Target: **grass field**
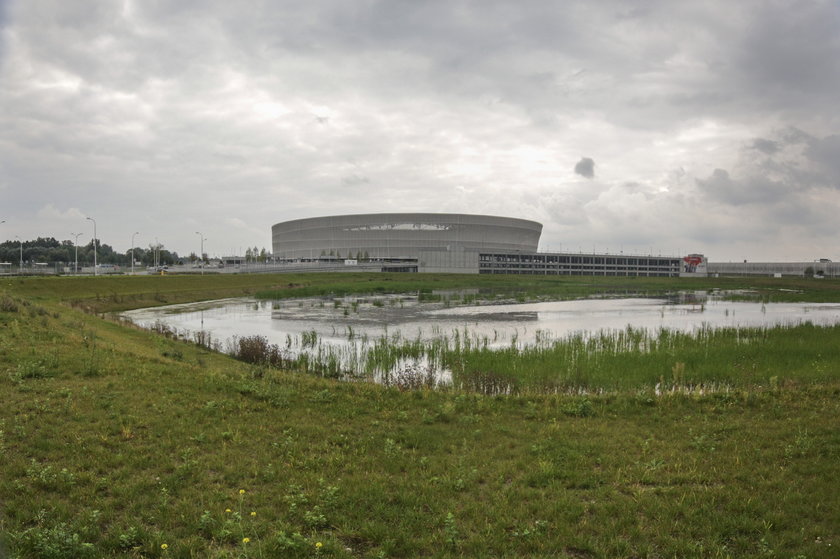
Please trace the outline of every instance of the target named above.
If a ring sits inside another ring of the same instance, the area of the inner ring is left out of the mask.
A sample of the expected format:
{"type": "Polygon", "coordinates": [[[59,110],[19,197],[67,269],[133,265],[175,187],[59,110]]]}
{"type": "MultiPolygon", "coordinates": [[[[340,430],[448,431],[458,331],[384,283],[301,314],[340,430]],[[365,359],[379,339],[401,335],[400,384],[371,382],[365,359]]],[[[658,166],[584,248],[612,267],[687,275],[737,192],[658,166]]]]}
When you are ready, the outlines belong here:
{"type": "MultiPolygon", "coordinates": [[[[749,289],[764,300],[840,301],[840,282],[820,280],[719,279],[692,280],[309,274],[305,275],[3,279],[0,288],[0,557],[570,557],[836,557],[840,542],[840,358],[840,331],[835,328],[770,329],[758,350],[733,355],[723,339],[702,348],[679,344],[659,366],[634,359],[611,366],[638,380],[598,392],[602,380],[590,376],[587,395],[527,394],[486,396],[465,390],[409,390],[335,381],[243,363],[187,342],[169,339],[108,319],[109,312],[128,308],[270,292],[306,294],[478,288],[485,293],[513,292],[527,298],[566,298],[594,292],[652,294],[681,289],[749,289]],[[666,368],[665,375],[686,375],[696,365],[736,380],[728,391],[655,391],[648,368],[666,368]]],[[[528,362],[528,372],[544,366],[528,362]]]]}

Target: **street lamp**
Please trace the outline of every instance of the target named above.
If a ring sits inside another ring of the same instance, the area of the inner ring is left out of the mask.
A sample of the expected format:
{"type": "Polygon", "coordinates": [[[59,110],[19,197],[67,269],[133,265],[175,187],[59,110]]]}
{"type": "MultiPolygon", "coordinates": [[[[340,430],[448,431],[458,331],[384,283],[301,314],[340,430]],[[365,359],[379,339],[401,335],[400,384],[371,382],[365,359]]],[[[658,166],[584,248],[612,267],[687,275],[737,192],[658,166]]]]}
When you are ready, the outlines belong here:
{"type": "Polygon", "coordinates": [[[84,233],[72,233],[70,234],[75,236],[74,244],[75,250],[74,273],[74,274],[78,274],[78,237],[84,233]]]}
{"type": "Polygon", "coordinates": [[[90,217],[86,217],[86,219],[92,221],[94,226],[94,237],[93,241],[94,255],[94,275],[96,276],[98,275],[97,266],[97,242],[96,223],[95,219],[90,217]]]}
{"type": "Polygon", "coordinates": [[[16,235],[15,238],[19,240],[20,244],[20,255],[19,270],[19,274],[22,274],[23,266],[23,255],[22,251],[23,247],[22,239],[20,239],[20,237],[16,235]]]}
{"type": "Polygon", "coordinates": [[[139,232],[135,232],[132,234],[131,241],[131,274],[133,277],[134,273],[134,261],[135,263],[134,254],[134,239],[137,234],[139,234],[139,232]]]}
{"type": "Polygon", "coordinates": [[[203,275],[204,270],[203,259],[203,246],[205,238],[201,232],[196,231],[195,233],[200,236],[201,240],[201,246],[199,255],[199,259],[201,271],[201,275],[203,275]]]}

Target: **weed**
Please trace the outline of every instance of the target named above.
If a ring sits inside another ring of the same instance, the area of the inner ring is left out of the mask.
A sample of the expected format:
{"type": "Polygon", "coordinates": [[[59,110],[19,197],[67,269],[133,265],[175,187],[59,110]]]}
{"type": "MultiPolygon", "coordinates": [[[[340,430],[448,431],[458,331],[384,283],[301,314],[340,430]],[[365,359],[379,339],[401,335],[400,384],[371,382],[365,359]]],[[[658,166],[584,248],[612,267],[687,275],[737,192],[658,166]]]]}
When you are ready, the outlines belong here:
{"type": "Polygon", "coordinates": [[[304,349],[309,348],[313,348],[316,346],[318,339],[318,333],[314,330],[309,331],[301,333],[301,347],[304,349]]]}
{"type": "Polygon", "coordinates": [[[444,519],[443,523],[444,541],[447,547],[453,550],[457,549],[460,536],[457,527],[454,514],[450,511],[444,519]]]}
{"type": "Polygon", "coordinates": [[[18,383],[24,380],[31,379],[41,379],[53,376],[53,372],[49,370],[47,364],[44,360],[40,359],[34,359],[18,364],[16,371],[12,372],[9,376],[12,381],[18,383]]]}
{"type": "Polygon", "coordinates": [[[40,525],[27,530],[21,535],[20,540],[21,547],[26,551],[37,557],[45,559],[83,559],[94,556],[94,545],[84,541],[78,532],[74,530],[65,523],[59,523],[53,526],[45,527],[40,525]]]}
{"type": "Polygon", "coordinates": [[[207,331],[203,330],[198,331],[193,333],[193,340],[196,345],[209,349],[213,348],[213,342],[211,333],[207,331]]]}
{"type": "Polygon", "coordinates": [[[39,464],[33,458],[26,472],[27,478],[37,486],[43,489],[55,491],[61,491],[66,490],[76,484],[76,476],[66,468],[57,469],[50,465],[44,464],[39,464]]]}
{"type": "Polygon", "coordinates": [[[99,372],[99,356],[97,342],[97,332],[90,330],[83,333],[82,340],[85,351],[85,356],[84,365],[82,371],[82,375],[90,377],[97,376],[99,372]]]}
{"type": "Polygon", "coordinates": [[[139,529],[135,526],[131,526],[123,532],[118,535],[118,547],[125,552],[142,546],[143,542],[143,538],[139,529]]]}
{"type": "Polygon", "coordinates": [[[290,533],[283,531],[278,531],[275,536],[273,541],[275,549],[285,555],[294,554],[296,555],[307,552],[313,546],[301,533],[297,531],[290,533]]]}
{"type": "Polygon", "coordinates": [[[531,525],[521,529],[515,529],[511,531],[511,536],[515,538],[529,538],[541,536],[545,534],[547,529],[548,523],[542,520],[536,520],[531,525]]]}
{"type": "Polygon", "coordinates": [[[594,407],[590,399],[586,397],[581,398],[577,398],[571,401],[563,407],[563,412],[567,415],[577,417],[589,417],[595,414],[594,407]]]}
{"type": "Polygon", "coordinates": [[[324,404],[329,404],[335,401],[335,395],[328,389],[324,389],[313,394],[308,400],[313,403],[324,404]]]}

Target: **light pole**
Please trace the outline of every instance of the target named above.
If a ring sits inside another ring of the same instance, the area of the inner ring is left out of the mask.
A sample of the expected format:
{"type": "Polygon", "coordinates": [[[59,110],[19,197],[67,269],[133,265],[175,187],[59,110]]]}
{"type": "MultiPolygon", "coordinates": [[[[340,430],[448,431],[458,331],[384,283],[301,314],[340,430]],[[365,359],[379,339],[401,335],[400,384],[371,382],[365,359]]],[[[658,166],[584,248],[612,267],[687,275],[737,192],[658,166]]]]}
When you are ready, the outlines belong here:
{"type": "Polygon", "coordinates": [[[196,231],[196,234],[200,236],[201,242],[201,246],[199,255],[199,259],[201,271],[201,275],[203,275],[204,270],[203,259],[203,246],[205,238],[201,232],[196,231]]]}
{"type": "Polygon", "coordinates": [[[134,273],[134,239],[137,234],[140,232],[136,232],[132,234],[131,241],[131,274],[133,277],[134,273]]]}
{"type": "Polygon", "coordinates": [[[73,234],[75,238],[74,242],[75,252],[74,271],[74,274],[78,274],[78,237],[83,234],[81,233],[71,233],[72,236],[73,234]]]}
{"type": "Polygon", "coordinates": [[[20,237],[16,235],[15,237],[20,243],[20,255],[19,270],[19,274],[22,274],[23,266],[23,255],[22,251],[23,247],[22,239],[20,239],[20,237]]]}
{"type": "Polygon", "coordinates": [[[86,217],[86,219],[92,221],[94,226],[94,237],[93,241],[94,255],[94,275],[96,276],[98,275],[97,264],[97,242],[96,223],[95,219],[90,217],[86,217]]]}

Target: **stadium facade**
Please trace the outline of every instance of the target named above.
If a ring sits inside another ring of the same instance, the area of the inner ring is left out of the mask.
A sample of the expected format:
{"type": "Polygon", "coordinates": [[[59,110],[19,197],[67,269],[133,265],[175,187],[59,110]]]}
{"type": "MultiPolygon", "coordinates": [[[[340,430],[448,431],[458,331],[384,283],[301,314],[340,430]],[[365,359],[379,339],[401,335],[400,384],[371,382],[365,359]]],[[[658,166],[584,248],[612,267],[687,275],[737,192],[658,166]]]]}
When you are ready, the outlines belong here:
{"type": "Polygon", "coordinates": [[[563,275],[654,276],[704,275],[705,259],[694,254],[684,258],[646,255],[563,253],[539,253],[538,246],[543,224],[530,220],[486,215],[436,213],[378,213],[307,218],[278,223],[272,226],[273,258],[287,268],[305,270],[386,271],[455,273],[563,275]]]}
{"type": "Polygon", "coordinates": [[[534,221],[496,216],[434,213],[383,213],[372,214],[332,216],[301,219],[275,224],[272,228],[272,241],[275,258],[294,260],[330,256],[353,259],[416,259],[421,251],[433,250],[450,251],[454,250],[520,252],[536,252],[543,225],[534,221]]]}

